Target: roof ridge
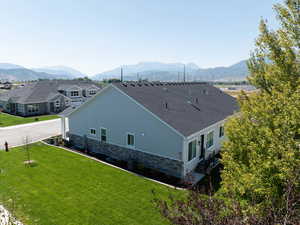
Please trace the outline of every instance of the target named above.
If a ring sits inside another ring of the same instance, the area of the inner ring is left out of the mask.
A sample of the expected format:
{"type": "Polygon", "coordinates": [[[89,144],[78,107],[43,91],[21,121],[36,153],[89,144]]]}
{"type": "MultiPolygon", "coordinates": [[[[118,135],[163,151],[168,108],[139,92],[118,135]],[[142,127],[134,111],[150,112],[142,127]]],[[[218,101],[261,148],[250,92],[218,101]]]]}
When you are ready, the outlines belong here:
{"type": "Polygon", "coordinates": [[[122,85],[125,87],[129,86],[133,87],[152,86],[184,86],[193,85],[197,85],[201,84],[210,85],[210,83],[208,82],[199,82],[201,81],[193,82],[170,82],[152,81],[153,82],[147,81],[123,81],[125,82],[113,83],[118,85],[122,85]]]}

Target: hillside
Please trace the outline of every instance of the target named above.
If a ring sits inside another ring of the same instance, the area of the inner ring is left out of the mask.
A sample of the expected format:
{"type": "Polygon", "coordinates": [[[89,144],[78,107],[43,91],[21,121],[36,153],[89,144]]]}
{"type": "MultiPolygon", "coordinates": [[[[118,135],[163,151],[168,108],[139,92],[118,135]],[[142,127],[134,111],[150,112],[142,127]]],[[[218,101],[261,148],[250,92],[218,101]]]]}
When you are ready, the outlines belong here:
{"type": "MultiPolygon", "coordinates": [[[[170,81],[174,81],[183,80],[184,64],[180,63],[174,63],[170,64],[155,62],[144,62],[133,65],[126,65],[122,66],[123,70],[124,80],[129,80],[146,79],[151,80],[170,81]]],[[[186,76],[186,80],[189,81],[197,80],[202,81],[220,81],[245,80],[248,73],[247,65],[246,64],[246,60],[245,60],[227,67],[219,67],[203,69],[198,67],[195,63],[190,63],[185,65],[186,76]]],[[[93,79],[100,80],[112,78],[120,78],[121,66],[112,70],[101,73],[96,75],[92,77],[93,79]]]]}
{"type": "Polygon", "coordinates": [[[63,66],[58,66],[42,68],[30,69],[28,69],[22,66],[14,64],[6,63],[0,63],[0,80],[19,81],[33,80],[42,79],[72,79],[87,76],[82,73],[81,72],[69,67],[63,66]]]}
{"type": "Polygon", "coordinates": [[[58,75],[63,76],[67,76],[76,78],[81,77],[85,77],[86,75],[81,72],[70,67],[62,66],[49,66],[51,67],[33,68],[32,69],[32,70],[38,72],[42,72],[50,74],[58,75]]]}
{"type": "Polygon", "coordinates": [[[19,81],[31,80],[44,79],[71,79],[74,78],[68,75],[58,75],[50,74],[42,72],[36,72],[32,70],[24,68],[19,68],[15,69],[0,69],[0,80],[19,81]]]}

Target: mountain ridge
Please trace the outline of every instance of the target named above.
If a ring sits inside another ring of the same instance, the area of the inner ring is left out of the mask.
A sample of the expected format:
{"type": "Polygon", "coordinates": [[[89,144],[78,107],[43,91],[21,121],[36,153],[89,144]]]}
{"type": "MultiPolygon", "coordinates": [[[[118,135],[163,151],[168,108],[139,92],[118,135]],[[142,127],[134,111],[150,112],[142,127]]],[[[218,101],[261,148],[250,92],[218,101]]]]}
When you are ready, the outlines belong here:
{"type": "Polygon", "coordinates": [[[245,80],[249,72],[247,67],[246,60],[242,60],[242,61],[226,67],[201,68],[194,63],[189,63],[185,64],[181,63],[171,63],[149,62],[141,62],[136,64],[120,66],[112,70],[106,71],[92,76],[93,79],[97,80],[101,80],[113,78],[120,78],[120,73],[122,67],[123,69],[123,76],[125,80],[131,80],[146,79],[150,80],[171,81],[178,81],[183,80],[184,66],[185,68],[186,76],[185,77],[187,81],[199,80],[200,81],[226,81],[245,80]]]}
{"type": "Polygon", "coordinates": [[[37,68],[33,68],[30,70],[33,70],[37,72],[44,72],[49,74],[60,75],[68,75],[68,76],[76,78],[88,76],[73,68],[66,66],[60,65],[56,65],[58,66],[50,66],[37,68]]]}

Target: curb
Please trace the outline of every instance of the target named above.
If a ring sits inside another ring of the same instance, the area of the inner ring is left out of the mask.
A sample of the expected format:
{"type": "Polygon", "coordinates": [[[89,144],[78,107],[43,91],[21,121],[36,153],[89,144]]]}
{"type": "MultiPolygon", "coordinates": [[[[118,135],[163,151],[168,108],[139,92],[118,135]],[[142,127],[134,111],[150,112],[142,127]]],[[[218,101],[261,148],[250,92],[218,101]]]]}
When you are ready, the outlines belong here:
{"type": "Polygon", "coordinates": [[[54,119],[42,121],[36,122],[28,123],[17,125],[2,127],[0,127],[0,130],[14,129],[17,128],[29,126],[38,125],[46,123],[48,123],[60,120],[59,117],[58,119],[54,119]]]}

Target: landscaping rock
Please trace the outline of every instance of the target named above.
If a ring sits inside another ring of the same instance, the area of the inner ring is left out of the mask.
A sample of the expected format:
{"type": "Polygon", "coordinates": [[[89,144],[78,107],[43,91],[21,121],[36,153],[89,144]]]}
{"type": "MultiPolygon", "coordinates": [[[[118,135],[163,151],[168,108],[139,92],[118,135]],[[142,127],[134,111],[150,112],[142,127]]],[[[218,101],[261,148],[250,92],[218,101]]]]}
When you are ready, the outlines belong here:
{"type": "Polygon", "coordinates": [[[0,225],[23,225],[23,224],[15,219],[1,204],[0,206],[0,225]]]}

